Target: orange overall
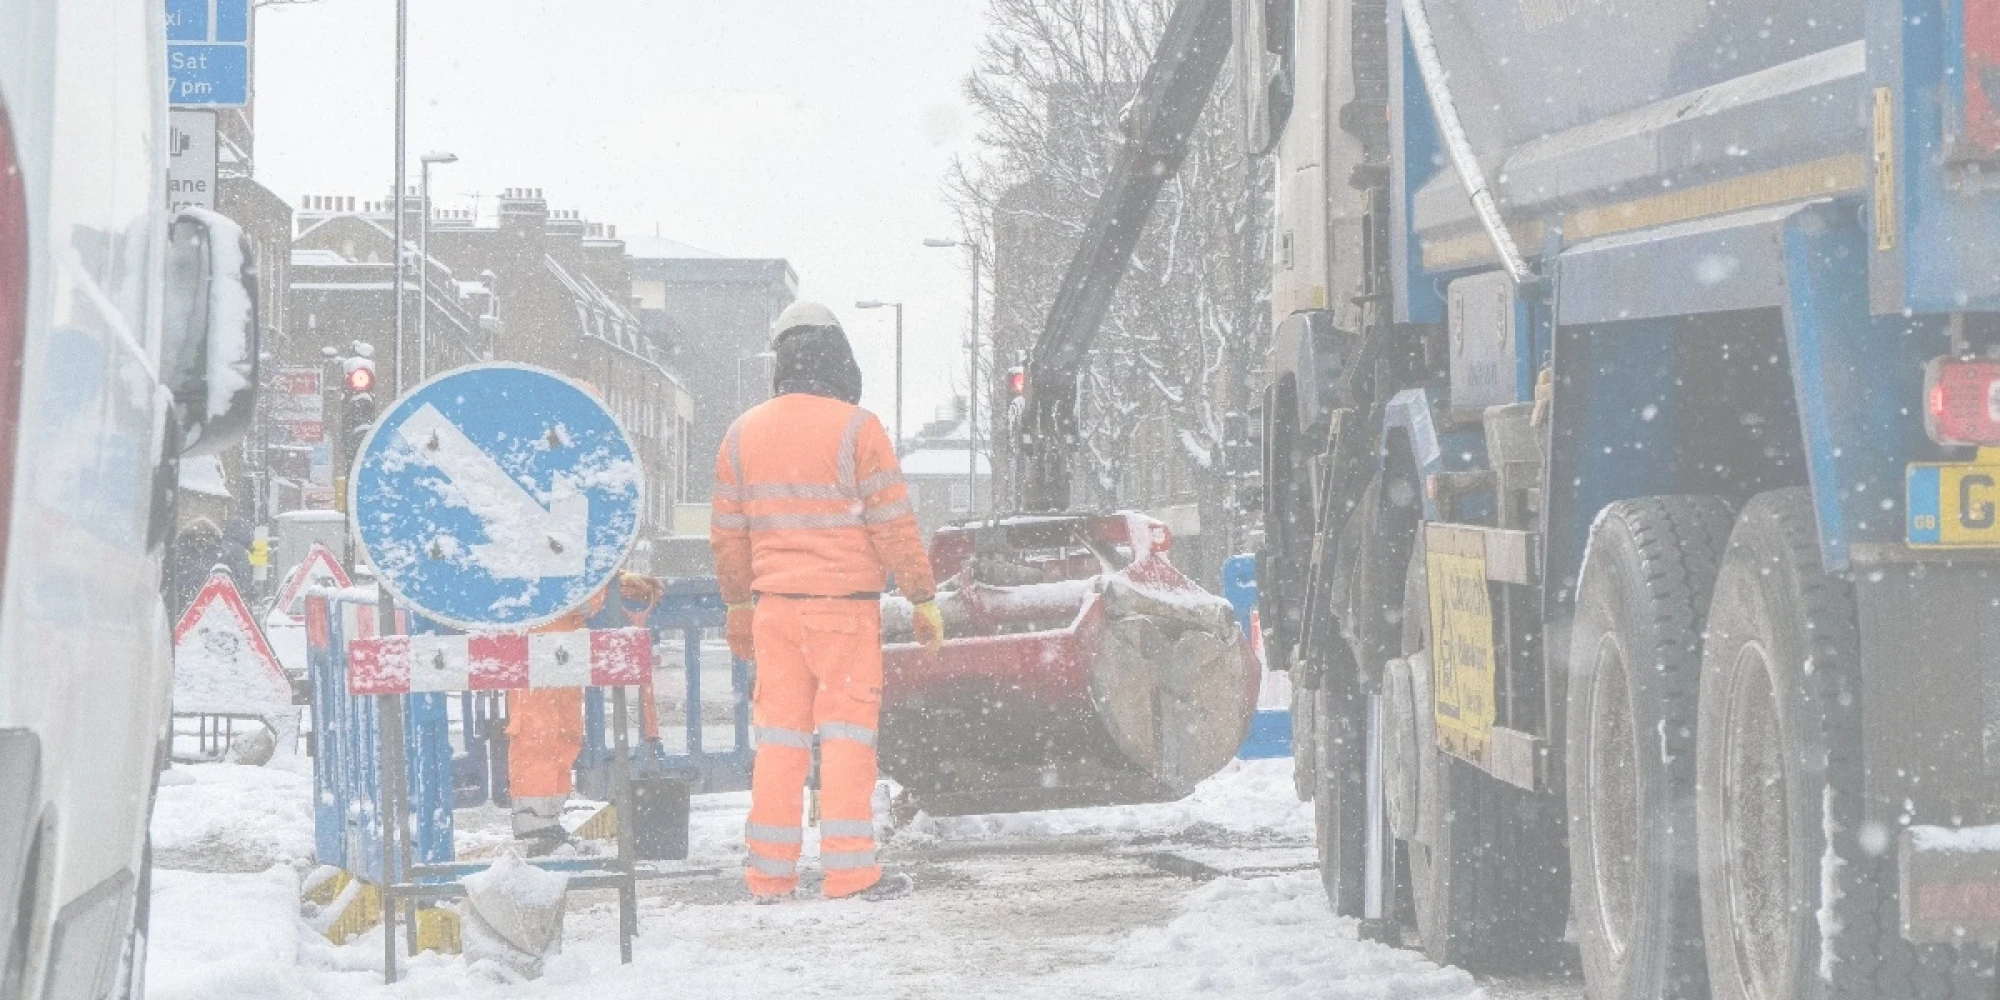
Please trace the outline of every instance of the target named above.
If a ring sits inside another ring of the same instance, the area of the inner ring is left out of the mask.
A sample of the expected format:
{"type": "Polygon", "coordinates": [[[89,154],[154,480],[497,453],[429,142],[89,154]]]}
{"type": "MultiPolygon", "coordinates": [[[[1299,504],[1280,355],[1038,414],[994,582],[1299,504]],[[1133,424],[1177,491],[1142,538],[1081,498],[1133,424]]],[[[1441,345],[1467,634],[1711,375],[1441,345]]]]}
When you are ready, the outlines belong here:
{"type": "Polygon", "coordinates": [[[877,778],[876,739],[882,680],[879,595],[892,571],[903,593],[919,604],[934,596],[932,573],[893,448],[879,421],[865,410],[833,398],[792,392],[747,412],[729,431],[718,457],[711,536],[723,596],[733,607],[755,602],[753,633],[757,668],[753,704],[757,738],[745,877],[752,894],[770,898],[794,891],[803,838],[803,793],[816,732],[821,752],[821,855],[825,896],[838,898],[866,891],[882,877],[876,860],[871,798],[877,778]]]}
{"type": "MultiPolygon", "coordinates": [[[[560,813],[561,803],[572,791],[573,767],[583,745],[582,688],[535,690],[517,690],[508,692],[508,775],[510,796],[519,806],[538,802],[549,826],[560,813]]],[[[542,634],[587,629],[589,620],[601,609],[603,600],[601,593],[579,610],[530,631],[542,634]]],[[[517,832],[523,832],[522,820],[517,816],[517,832]]]]}

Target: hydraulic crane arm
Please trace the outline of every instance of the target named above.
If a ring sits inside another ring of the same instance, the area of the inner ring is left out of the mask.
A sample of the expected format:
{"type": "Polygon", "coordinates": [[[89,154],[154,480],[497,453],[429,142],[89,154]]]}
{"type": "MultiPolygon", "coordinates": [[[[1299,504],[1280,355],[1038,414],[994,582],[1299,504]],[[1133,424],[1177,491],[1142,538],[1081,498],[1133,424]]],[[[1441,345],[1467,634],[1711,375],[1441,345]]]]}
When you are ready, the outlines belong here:
{"type": "Polygon", "coordinates": [[[1023,413],[1022,507],[1030,511],[1060,511],[1069,508],[1071,453],[1076,441],[1077,376],[1163,188],[1181,166],[1202,113],[1226,63],[1232,41],[1231,0],[1179,0],[1130,110],[1124,141],[1030,359],[1023,413]]]}

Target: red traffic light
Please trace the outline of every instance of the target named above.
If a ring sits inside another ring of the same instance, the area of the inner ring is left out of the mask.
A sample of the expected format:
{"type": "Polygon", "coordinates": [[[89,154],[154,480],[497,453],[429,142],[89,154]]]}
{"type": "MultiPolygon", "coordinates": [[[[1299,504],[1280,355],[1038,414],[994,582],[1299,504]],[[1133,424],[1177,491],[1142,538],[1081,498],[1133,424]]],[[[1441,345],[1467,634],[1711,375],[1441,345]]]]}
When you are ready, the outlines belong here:
{"type": "Polygon", "coordinates": [[[345,383],[347,390],[352,393],[363,393],[371,391],[374,385],[376,376],[373,367],[368,365],[353,366],[346,374],[345,383]]]}
{"type": "Polygon", "coordinates": [[[1015,396],[1023,396],[1025,392],[1027,379],[1024,369],[1014,368],[1008,374],[1008,384],[1009,392],[1015,396]]]}

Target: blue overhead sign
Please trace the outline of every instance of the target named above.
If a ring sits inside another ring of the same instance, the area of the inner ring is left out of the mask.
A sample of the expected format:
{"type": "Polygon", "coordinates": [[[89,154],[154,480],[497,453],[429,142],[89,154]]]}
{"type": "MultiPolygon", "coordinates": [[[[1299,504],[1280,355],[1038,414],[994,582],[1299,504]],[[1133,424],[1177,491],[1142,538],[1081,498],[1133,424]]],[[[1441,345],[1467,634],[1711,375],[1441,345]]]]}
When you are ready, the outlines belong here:
{"type": "Polygon", "coordinates": [[[169,103],[181,106],[242,106],[249,103],[249,53],[251,0],[165,0],[169,64],[169,103]]]}
{"type": "Polygon", "coordinates": [[[360,545],[389,591],[412,609],[443,623],[468,630],[525,628],[543,624],[579,608],[608,585],[637,538],[643,496],[643,472],[634,447],[613,416],[585,388],[555,373],[520,365],[490,364],[439,375],[402,398],[380,419],[360,449],[349,484],[349,504],[360,545]]]}

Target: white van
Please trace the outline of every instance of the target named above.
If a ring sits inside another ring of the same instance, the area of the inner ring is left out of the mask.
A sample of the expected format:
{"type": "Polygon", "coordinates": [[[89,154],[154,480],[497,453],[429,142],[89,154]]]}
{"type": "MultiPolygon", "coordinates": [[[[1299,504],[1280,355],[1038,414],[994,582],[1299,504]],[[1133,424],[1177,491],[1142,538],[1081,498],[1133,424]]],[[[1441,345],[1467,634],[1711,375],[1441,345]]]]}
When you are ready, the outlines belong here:
{"type": "Polygon", "coordinates": [[[168,720],[171,668],[169,624],[160,594],[163,548],[174,523],[174,487],[181,455],[220,447],[247,424],[255,378],[254,274],[239,231],[217,215],[167,212],[164,4],[159,0],[0,0],[0,998],[85,998],[139,995],[147,888],[146,827],[168,720]]]}

